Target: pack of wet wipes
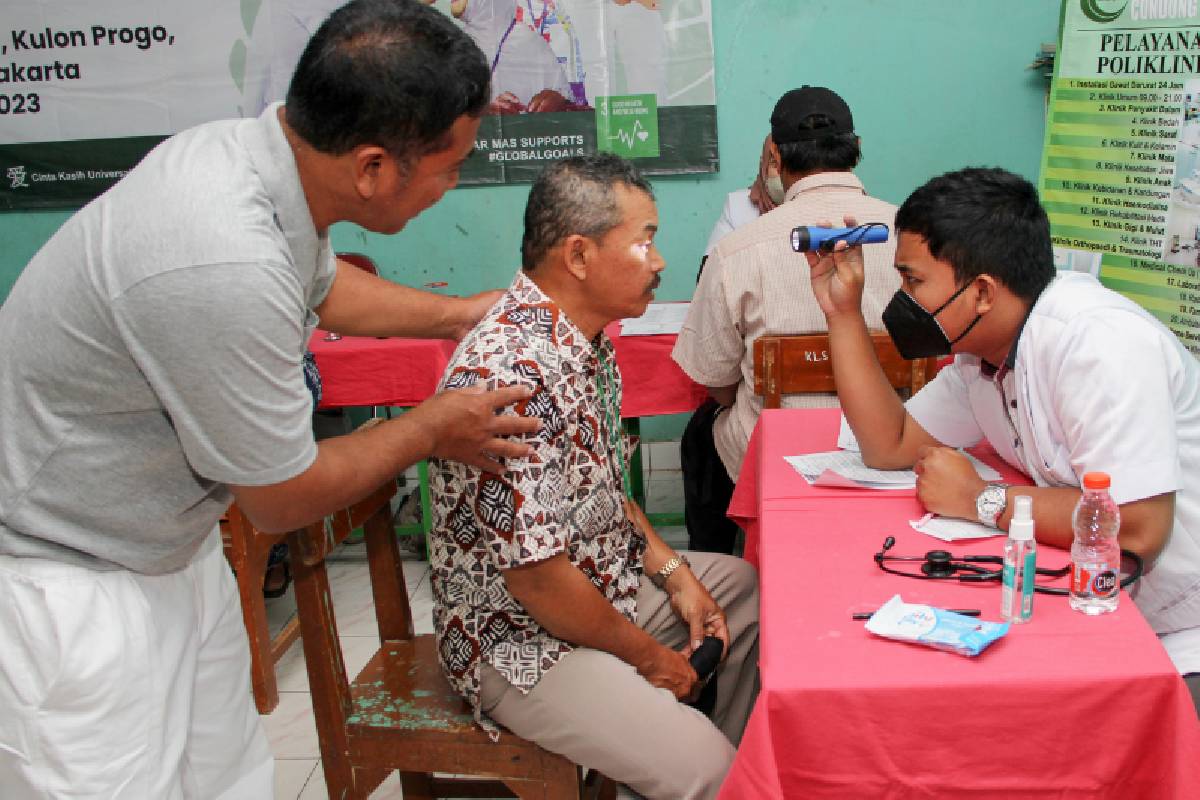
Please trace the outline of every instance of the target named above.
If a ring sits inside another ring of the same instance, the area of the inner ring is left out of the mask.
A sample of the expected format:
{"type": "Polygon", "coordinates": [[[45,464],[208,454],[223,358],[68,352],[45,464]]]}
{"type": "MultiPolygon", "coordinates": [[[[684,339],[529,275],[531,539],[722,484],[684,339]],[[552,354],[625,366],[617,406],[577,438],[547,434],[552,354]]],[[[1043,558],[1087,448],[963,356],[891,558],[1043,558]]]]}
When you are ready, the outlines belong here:
{"type": "Polygon", "coordinates": [[[992,643],[1007,633],[1009,627],[1008,623],[993,623],[927,605],[904,603],[898,593],[877,610],[865,624],[867,631],[881,637],[920,644],[969,656],[976,656],[992,643]]]}

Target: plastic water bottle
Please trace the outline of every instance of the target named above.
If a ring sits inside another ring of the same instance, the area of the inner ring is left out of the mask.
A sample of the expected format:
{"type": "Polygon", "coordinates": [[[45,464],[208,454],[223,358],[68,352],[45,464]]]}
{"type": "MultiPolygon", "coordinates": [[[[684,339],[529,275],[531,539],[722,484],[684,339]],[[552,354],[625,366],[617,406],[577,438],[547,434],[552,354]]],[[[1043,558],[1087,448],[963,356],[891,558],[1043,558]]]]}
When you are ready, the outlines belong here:
{"type": "Polygon", "coordinates": [[[1116,611],[1119,599],[1120,549],[1118,539],[1120,524],[1119,508],[1108,493],[1111,478],[1103,472],[1088,472],[1083,477],[1083,493],[1073,513],[1074,540],[1071,551],[1072,565],[1069,602],[1072,608],[1089,615],[1095,615],[1116,611]]]}
{"type": "Polygon", "coordinates": [[[1002,578],[1002,618],[1014,624],[1026,623],[1031,617],[1033,603],[1037,545],[1034,536],[1034,524],[1032,514],[1032,498],[1026,495],[1015,497],[1015,508],[1009,527],[1009,535],[1005,545],[1002,578]]]}

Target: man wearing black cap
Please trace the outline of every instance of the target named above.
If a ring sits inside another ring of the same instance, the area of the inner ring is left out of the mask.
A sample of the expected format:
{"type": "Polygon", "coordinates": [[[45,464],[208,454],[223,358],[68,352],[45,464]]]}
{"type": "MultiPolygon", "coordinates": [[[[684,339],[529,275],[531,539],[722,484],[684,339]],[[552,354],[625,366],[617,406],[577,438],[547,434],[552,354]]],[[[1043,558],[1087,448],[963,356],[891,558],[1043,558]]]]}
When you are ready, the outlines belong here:
{"type": "MultiPolygon", "coordinates": [[[[853,170],[862,156],[850,109],[840,96],[827,88],[806,86],[786,92],[777,103],[770,118],[773,156],[778,160],[786,193],[784,204],[723,238],[709,256],[672,356],[684,371],[709,389],[711,398],[691,419],[681,441],[681,465],[684,473],[685,511],[691,550],[732,553],[737,529],[725,514],[749,439],[763,405],[753,392],[753,341],[762,335],[818,333],[828,330],[824,316],[811,293],[807,262],[791,250],[789,235],[793,227],[852,217],[861,222],[893,223],[896,206],[868,196],[853,170]]],[[[881,312],[899,285],[894,268],[894,242],[864,249],[866,280],[862,309],[869,326],[882,330],[881,312]]],[[[837,406],[836,394],[785,396],[783,407],[837,406]]]]}

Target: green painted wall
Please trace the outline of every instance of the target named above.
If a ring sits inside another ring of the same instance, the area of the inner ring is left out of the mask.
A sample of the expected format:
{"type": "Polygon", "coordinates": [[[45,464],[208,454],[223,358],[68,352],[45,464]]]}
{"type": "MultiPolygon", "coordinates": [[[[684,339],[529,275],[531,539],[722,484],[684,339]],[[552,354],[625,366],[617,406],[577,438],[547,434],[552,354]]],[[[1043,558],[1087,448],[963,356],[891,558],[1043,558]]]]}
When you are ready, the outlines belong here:
{"type": "MultiPolygon", "coordinates": [[[[753,176],[771,108],[781,93],[804,83],[829,86],[843,95],[853,109],[865,156],[858,173],[871,193],[898,204],[916,186],[937,173],[968,165],[999,165],[1036,180],[1043,137],[1045,79],[1028,68],[1042,42],[1057,41],[1060,5],[1056,0],[713,0],[721,171],[713,176],[655,179],[661,225],[658,241],[668,263],[659,299],[689,298],[699,257],[727,192],[747,185],[753,176]]],[[[446,280],[446,292],[465,293],[506,285],[516,269],[526,186],[462,188],[451,193],[393,238],[368,233],[346,224],[332,232],[336,249],[362,251],[374,257],[387,277],[411,285],[446,280]]],[[[24,264],[67,217],[69,212],[0,213],[0,297],[5,297],[24,264]]],[[[672,434],[677,421],[646,430],[651,439],[672,434]]]]}

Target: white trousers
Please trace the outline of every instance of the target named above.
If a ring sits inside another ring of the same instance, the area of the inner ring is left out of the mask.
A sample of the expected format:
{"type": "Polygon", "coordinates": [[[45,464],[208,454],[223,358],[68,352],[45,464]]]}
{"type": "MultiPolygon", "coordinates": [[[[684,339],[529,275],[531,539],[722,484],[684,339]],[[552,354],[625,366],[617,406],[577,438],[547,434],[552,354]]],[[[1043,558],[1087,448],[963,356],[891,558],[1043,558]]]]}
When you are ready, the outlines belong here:
{"type": "Polygon", "coordinates": [[[273,759],[250,693],[248,646],[235,585],[215,531],[189,566],[173,574],[148,576],[122,571],[100,572],[47,560],[0,557],[0,797],[27,800],[50,798],[102,798],[106,800],[257,799],[273,797],[273,759]]]}

